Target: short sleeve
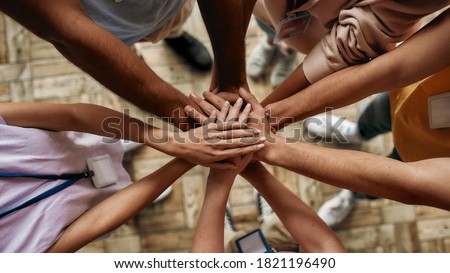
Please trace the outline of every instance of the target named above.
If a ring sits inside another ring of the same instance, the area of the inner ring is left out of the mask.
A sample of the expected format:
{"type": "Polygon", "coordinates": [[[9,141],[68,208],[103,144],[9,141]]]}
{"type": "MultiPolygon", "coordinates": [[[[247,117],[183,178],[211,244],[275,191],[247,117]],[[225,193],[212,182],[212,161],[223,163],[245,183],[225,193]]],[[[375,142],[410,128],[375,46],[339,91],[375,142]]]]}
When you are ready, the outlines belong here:
{"type": "Polygon", "coordinates": [[[381,30],[378,28],[374,14],[366,7],[353,7],[353,8],[341,11],[338,20],[329,31],[308,55],[305,59],[304,64],[305,75],[310,82],[313,83],[333,73],[349,66],[366,62],[386,51],[385,45],[393,40],[381,30]]]}
{"type": "Polygon", "coordinates": [[[335,72],[350,66],[365,63],[383,54],[391,49],[396,44],[403,41],[412,35],[418,28],[420,24],[420,20],[427,12],[431,12],[436,5],[432,5],[427,11],[421,11],[407,5],[400,5],[394,1],[382,1],[371,5],[355,5],[349,8],[340,10],[337,19],[332,26],[329,31],[308,55],[305,59],[303,67],[306,78],[313,83],[335,72]]]}

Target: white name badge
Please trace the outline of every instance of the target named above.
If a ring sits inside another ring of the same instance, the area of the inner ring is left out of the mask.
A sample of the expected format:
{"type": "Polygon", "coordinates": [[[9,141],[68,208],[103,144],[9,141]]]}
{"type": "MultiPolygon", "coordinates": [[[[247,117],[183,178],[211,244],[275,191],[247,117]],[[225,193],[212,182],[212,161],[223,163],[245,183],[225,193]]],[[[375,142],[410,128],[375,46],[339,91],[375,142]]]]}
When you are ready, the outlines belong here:
{"type": "Polygon", "coordinates": [[[239,238],[235,241],[238,249],[240,253],[269,253],[273,252],[262,232],[259,228],[239,238]]]}
{"type": "Polygon", "coordinates": [[[441,94],[436,95],[428,97],[429,112],[429,116],[430,128],[434,129],[441,128],[450,128],[450,92],[441,94]]]}
{"type": "Polygon", "coordinates": [[[103,155],[97,156],[87,159],[88,170],[93,171],[92,181],[95,188],[102,188],[114,184],[118,181],[118,176],[111,158],[109,154],[105,154],[103,155]]]}
{"type": "Polygon", "coordinates": [[[278,25],[276,29],[276,34],[274,39],[274,43],[278,44],[280,42],[285,39],[293,37],[300,36],[304,34],[309,24],[311,17],[308,11],[300,11],[281,20],[278,25]]]}

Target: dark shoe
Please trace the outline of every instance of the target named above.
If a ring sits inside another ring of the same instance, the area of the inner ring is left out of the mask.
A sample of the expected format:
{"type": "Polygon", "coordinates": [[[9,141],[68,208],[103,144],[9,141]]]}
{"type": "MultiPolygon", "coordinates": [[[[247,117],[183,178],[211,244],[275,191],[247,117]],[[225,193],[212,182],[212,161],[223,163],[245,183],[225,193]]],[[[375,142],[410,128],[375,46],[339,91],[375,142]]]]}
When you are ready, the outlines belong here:
{"type": "Polygon", "coordinates": [[[202,43],[196,39],[186,32],[183,32],[182,36],[175,38],[166,38],[165,41],[169,47],[173,49],[176,53],[183,57],[191,66],[201,71],[209,71],[212,67],[213,62],[211,57],[208,51],[202,43]]]}

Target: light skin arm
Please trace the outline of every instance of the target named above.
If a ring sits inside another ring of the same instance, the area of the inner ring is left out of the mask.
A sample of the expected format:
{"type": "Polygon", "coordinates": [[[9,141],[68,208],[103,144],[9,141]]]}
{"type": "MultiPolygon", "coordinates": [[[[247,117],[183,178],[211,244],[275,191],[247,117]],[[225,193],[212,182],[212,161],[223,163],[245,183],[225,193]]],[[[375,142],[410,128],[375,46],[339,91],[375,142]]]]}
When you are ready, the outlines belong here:
{"type": "MultiPolygon", "coordinates": [[[[57,50],[69,60],[113,92],[144,109],[161,117],[172,117],[174,109],[179,109],[188,104],[188,99],[179,91],[164,81],[157,75],[126,45],[110,33],[91,20],[78,0],[65,0],[56,2],[47,0],[39,1],[19,0],[14,2],[4,1],[0,4],[0,9],[35,34],[54,45],[57,50]]],[[[171,121],[180,128],[186,130],[189,122],[184,112],[180,111],[171,121]]]]}
{"type": "Polygon", "coordinates": [[[294,239],[301,247],[306,252],[320,253],[321,252],[345,252],[345,249],[340,241],[330,228],[326,225],[314,211],[304,203],[293,193],[264,168],[260,162],[254,162],[247,167],[248,171],[244,176],[258,191],[266,200],[294,239]]]}
{"type": "Polygon", "coordinates": [[[226,206],[229,194],[237,173],[229,172],[220,172],[214,169],[210,169],[210,173],[207,180],[207,185],[203,204],[193,241],[192,252],[197,253],[219,253],[224,252],[224,221],[226,206]]]}
{"type": "MultiPolygon", "coordinates": [[[[358,101],[373,94],[396,88],[403,87],[418,81],[450,65],[450,52],[447,47],[450,42],[450,10],[447,10],[397,48],[378,57],[367,63],[350,67],[334,73],[317,82],[303,90],[303,86],[287,79],[283,86],[295,88],[298,92],[288,98],[277,102],[273,99],[263,101],[266,110],[271,110],[271,116],[280,120],[284,117],[293,117],[293,121],[301,120],[312,115],[324,112],[326,107],[339,108],[358,101]]],[[[285,119],[278,124],[279,129],[284,127],[289,120],[285,119]]]]}
{"type": "MultiPolygon", "coordinates": [[[[232,170],[220,171],[216,169],[211,169],[207,180],[207,184],[204,201],[196,229],[192,247],[192,252],[210,253],[219,253],[224,251],[224,220],[227,201],[232,186],[236,176],[251,160],[253,154],[248,154],[242,157],[235,157],[230,159],[235,163],[238,169],[232,170]]],[[[246,119],[250,111],[250,107],[246,107],[241,113],[240,111],[243,101],[241,100],[232,105],[225,105],[221,110],[217,117],[217,122],[226,122],[232,120],[236,120],[241,121],[246,119]]],[[[201,114],[197,113],[198,114],[191,116],[196,119],[202,119],[201,114]]]]}
{"type": "MultiPolygon", "coordinates": [[[[296,196],[284,186],[264,168],[262,164],[257,161],[249,165],[245,164],[238,171],[216,172],[212,170],[208,178],[208,182],[205,199],[194,242],[194,252],[219,252],[223,251],[223,238],[224,212],[229,193],[235,177],[240,172],[266,199],[288,229],[294,238],[302,247],[305,251],[312,252],[344,252],[345,250],[338,239],[324,222],[308,207],[296,196]],[[304,236],[312,233],[317,234],[317,236],[304,236]],[[246,167],[244,172],[241,171],[246,167]]],[[[207,94],[211,101],[220,103],[222,99],[212,94],[207,94]]],[[[256,111],[263,111],[262,107],[255,104],[252,104],[257,107],[256,111]]],[[[246,111],[250,109],[247,104],[246,111]]],[[[254,116],[250,120],[248,121],[254,121],[254,116]]],[[[257,129],[264,129],[264,126],[257,129]]]]}
{"type": "Polygon", "coordinates": [[[391,159],[378,155],[357,151],[327,148],[312,144],[301,142],[294,142],[273,134],[268,130],[263,109],[252,94],[241,89],[241,97],[250,104],[254,110],[251,115],[255,119],[260,120],[260,123],[249,123],[249,126],[259,128],[266,136],[267,140],[265,149],[254,154],[254,158],[272,165],[279,166],[298,173],[337,187],[349,189],[353,191],[390,199],[409,204],[425,205],[450,210],[450,187],[448,181],[450,174],[450,158],[438,158],[406,163],[391,159]]]}
{"type": "Polygon", "coordinates": [[[277,102],[290,97],[302,90],[310,86],[310,82],[307,80],[305,75],[303,71],[303,66],[301,63],[279,86],[264,99],[261,103],[264,106],[270,105],[277,102]]]}
{"type": "MultiPolygon", "coordinates": [[[[227,158],[260,150],[257,145],[261,142],[256,132],[252,129],[223,130],[213,123],[185,132],[166,132],[147,124],[140,120],[108,108],[91,104],[67,104],[33,103],[22,102],[24,103],[0,103],[0,114],[9,125],[37,128],[54,131],[79,131],[117,139],[125,139],[146,144],[165,153],[176,157],[180,157],[194,163],[221,168],[236,168],[231,163],[213,163],[227,158]]],[[[240,125],[236,124],[234,128],[240,125]]]]}
{"type": "MultiPolygon", "coordinates": [[[[307,79],[303,70],[303,64],[300,64],[279,86],[264,99],[261,103],[264,106],[268,105],[289,97],[309,86],[311,84],[307,79]]],[[[326,31],[319,23],[316,18],[311,17],[308,26],[303,34],[295,37],[288,38],[282,41],[292,48],[304,54],[308,54],[312,49],[322,38],[325,35],[326,31]]],[[[255,9],[256,14],[255,15],[262,19],[267,23],[270,22],[273,26],[277,26],[278,22],[286,16],[287,5],[287,1],[265,1],[265,9],[255,9]],[[270,9],[270,13],[266,12],[270,9]]]]}
{"type": "Polygon", "coordinates": [[[377,155],[356,151],[326,148],[311,144],[299,142],[286,144],[285,139],[277,138],[275,143],[269,144],[263,153],[255,155],[255,157],[269,164],[275,165],[338,187],[375,196],[386,198],[408,204],[425,205],[450,210],[450,187],[448,181],[450,174],[450,158],[437,158],[408,163],[402,162],[377,155]]]}
{"type": "Polygon", "coordinates": [[[158,170],[134,183],[103,201],[82,215],[64,230],[61,236],[56,243],[49,248],[46,252],[74,252],[99,237],[112,231],[129,220],[140,211],[155,200],[161,193],[187,171],[195,165],[180,159],[174,159],[158,170]]]}

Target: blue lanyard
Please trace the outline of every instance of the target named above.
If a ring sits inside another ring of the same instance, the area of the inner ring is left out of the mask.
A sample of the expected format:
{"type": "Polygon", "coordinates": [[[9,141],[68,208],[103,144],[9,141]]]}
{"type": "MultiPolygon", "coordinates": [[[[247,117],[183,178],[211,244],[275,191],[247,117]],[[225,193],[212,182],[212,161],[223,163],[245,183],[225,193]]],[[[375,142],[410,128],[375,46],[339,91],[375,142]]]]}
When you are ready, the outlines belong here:
{"type": "Polygon", "coordinates": [[[13,212],[29,206],[37,202],[58,192],[68,187],[83,178],[88,178],[93,176],[93,171],[86,171],[86,172],[75,174],[51,175],[30,174],[22,173],[6,173],[0,172],[0,177],[9,177],[13,178],[16,177],[29,178],[54,180],[66,179],[66,181],[48,190],[13,208],[0,213],[0,218],[1,218],[13,212]]]}

